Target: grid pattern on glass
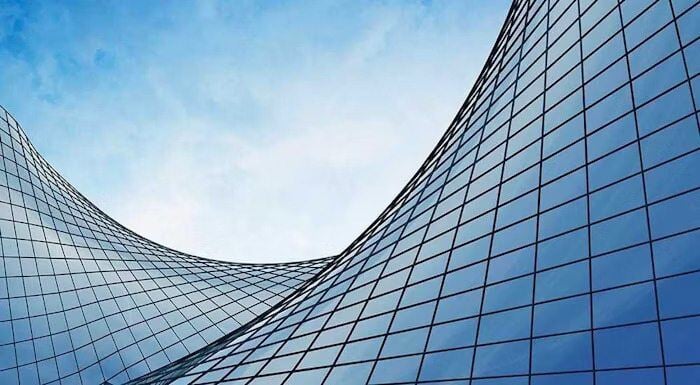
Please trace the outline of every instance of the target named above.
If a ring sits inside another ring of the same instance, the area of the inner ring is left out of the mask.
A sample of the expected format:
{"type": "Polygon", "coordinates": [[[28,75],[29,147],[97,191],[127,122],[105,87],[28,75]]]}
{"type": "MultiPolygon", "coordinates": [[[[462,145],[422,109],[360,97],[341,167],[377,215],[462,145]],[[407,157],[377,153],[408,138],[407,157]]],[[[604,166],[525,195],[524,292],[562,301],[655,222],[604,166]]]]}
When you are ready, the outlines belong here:
{"type": "Polygon", "coordinates": [[[0,268],[0,384],[80,384],[123,383],[189,354],[233,331],[266,311],[320,271],[332,258],[295,263],[263,265],[230,263],[205,259],[177,252],[147,240],[126,229],[100,211],[63,179],[36,151],[19,125],[4,109],[0,109],[0,244],[2,250],[0,268]]]}
{"type": "Polygon", "coordinates": [[[261,317],[194,354],[137,379],[132,384],[247,384],[251,385],[380,384],[653,384],[676,385],[696,383],[700,375],[700,306],[692,293],[700,291],[700,130],[697,105],[700,100],[700,5],[695,0],[521,0],[513,3],[485,67],[448,130],[418,172],[377,220],[322,273],[261,317]]]}

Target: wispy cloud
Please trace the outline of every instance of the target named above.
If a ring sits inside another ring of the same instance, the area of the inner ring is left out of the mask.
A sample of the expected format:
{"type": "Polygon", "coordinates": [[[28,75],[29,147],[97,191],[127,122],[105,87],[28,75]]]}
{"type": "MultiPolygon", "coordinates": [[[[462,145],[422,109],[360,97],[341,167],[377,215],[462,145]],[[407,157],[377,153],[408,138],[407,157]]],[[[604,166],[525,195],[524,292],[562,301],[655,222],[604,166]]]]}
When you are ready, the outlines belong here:
{"type": "Polygon", "coordinates": [[[262,6],[255,2],[88,3],[65,7],[50,3],[7,5],[0,13],[0,57],[2,61],[0,101],[17,116],[39,148],[62,173],[101,208],[138,233],[177,249],[205,256],[242,261],[277,261],[323,256],[339,252],[370,223],[416,169],[449,122],[481,66],[507,8],[506,0],[491,2],[320,2],[306,7],[284,2],[262,6]]]}

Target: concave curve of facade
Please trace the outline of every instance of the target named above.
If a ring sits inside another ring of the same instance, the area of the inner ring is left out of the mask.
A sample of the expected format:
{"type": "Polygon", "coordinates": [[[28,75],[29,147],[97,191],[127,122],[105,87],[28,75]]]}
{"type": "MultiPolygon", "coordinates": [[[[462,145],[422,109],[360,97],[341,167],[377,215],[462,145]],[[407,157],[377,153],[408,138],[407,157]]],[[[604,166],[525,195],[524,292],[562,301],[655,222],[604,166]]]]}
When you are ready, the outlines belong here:
{"type": "Polygon", "coordinates": [[[700,127],[697,104],[700,100],[700,4],[691,0],[515,0],[484,68],[449,128],[421,168],[375,222],[336,258],[320,261],[291,294],[211,344],[129,382],[133,384],[198,384],[301,385],[334,384],[606,385],[615,384],[690,385],[700,380],[700,251],[700,127]]]}
{"type": "Polygon", "coordinates": [[[0,166],[0,236],[2,255],[0,266],[0,384],[119,384],[138,377],[197,350],[232,332],[269,309],[320,271],[332,258],[325,258],[293,263],[265,264],[234,263],[207,259],[186,254],[159,245],[128,230],[99,210],[68,183],[38,154],[17,122],[0,107],[0,144],[2,155],[0,166]]]}

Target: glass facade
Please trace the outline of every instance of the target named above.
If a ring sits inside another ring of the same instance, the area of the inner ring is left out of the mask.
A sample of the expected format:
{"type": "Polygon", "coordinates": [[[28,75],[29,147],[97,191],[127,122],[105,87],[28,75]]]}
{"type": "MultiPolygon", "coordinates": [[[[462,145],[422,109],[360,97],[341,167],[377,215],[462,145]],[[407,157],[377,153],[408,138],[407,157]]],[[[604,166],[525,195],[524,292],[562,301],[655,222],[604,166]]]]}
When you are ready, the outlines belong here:
{"type": "Polygon", "coordinates": [[[18,124],[4,109],[0,109],[0,242],[2,254],[0,266],[0,384],[103,384],[120,384],[140,376],[197,350],[234,331],[262,314],[318,273],[332,259],[328,258],[298,263],[258,265],[221,262],[180,253],[145,239],[126,229],[99,210],[71,186],[37,153],[18,124]]]}
{"type": "Polygon", "coordinates": [[[700,383],[700,165],[700,3],[692,0],[515,0],[479,78],[448,129],[420,169],[374,223],[338,256],[304,263],[277,265],[243,265],[211,261],[178,253],[138,237],[109,219],[70,187],[34,151],[12,119],[0,132],[4,164],[0,203],[4,282],[0,298],[0,378],[2,383],[100,383],[92,378],[136,384],[314,385],[318,384],[581,385],[688,385],[700,383]],[[132,328],[131,313],[140,313],[148,333],[132,328]],[[191,346],[186,336],[199,336],[191,346]],[[173,354],[164,346],[178,346],[173,354]]]}

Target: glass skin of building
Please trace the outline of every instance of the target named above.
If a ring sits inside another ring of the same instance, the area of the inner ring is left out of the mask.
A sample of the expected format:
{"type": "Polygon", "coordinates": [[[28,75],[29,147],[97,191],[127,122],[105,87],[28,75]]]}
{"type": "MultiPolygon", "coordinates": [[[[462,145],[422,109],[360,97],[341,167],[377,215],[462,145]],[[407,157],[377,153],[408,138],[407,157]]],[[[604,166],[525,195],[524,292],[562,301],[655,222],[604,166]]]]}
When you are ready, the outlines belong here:
{"type": "Polygon", "coordinates": [[[377,221],[309,285],[275,307],[272,312],[226,337],[219,344],[136,380],[133,384],[229,384],[272,385],[358,384],[585,385],[593,384],[678,385],[700,384],[700,142],[697,107],[700,97],[700,5],[695,1],[641,1],[536,0],[514,2],[480,77],[442,139],[420,170],[377,221]]]}
{"type": "Polygon", "coordinates": [[[63,179],[36,151],[19,125],[4,109],[0,109],[0,244],[2,255],[0,266],[0,384],[103,384],[120,384],[140,376],[197,350],[236,330],[265,312],[314,276],[333,259],[328,258],[296,263],[259,265],[223,262],[201,258],[172,250],[138,236],[104,214],[63,179]]]}
{"type": "MultiPolygon", "coordinates": [[[[379,217],[339,256],[304,266],[305,280],[289,287],[286,297],[204,347],[129,381],[134,384],[314,385],[318,384],[575,385],[694,385],[700,383],[700,175],[700,126],[697,107],[700,99],[700,3],[692,0],[515,0],[479,78],[447,130],[419,170],[379,217]]],[[[16,376],[23,365],[6,370],[16,376]]]]}

